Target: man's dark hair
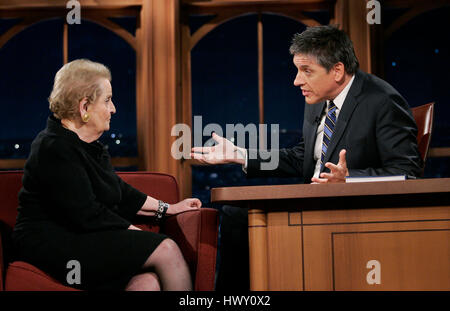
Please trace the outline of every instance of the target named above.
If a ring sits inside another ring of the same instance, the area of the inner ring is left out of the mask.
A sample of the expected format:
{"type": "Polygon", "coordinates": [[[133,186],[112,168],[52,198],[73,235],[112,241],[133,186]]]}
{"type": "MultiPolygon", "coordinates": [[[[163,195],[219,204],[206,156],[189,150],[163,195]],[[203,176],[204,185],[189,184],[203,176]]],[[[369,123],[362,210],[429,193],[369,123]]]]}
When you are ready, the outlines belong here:
{"type": "Polygon", "coordinates": [[[359,67],[359,63],[354,52],[353,43],[345,32],[333,26],[326,25],[328,26],[321,26],[309,27],[301,33],[294,34],[290,48],[290,52],[292,55],[299,54],[304,54],[316,57],[318,64],[325,68],[328,73],[336,63],[341,62],[344,64],[345,70],[348,74],[354,74],[359,67]]]}

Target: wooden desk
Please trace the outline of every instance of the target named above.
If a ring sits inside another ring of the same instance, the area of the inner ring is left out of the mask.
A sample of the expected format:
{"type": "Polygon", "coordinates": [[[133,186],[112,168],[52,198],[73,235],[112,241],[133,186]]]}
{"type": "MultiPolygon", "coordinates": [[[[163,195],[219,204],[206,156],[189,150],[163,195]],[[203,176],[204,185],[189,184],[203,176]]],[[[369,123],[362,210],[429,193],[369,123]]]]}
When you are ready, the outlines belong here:
{"type": "Polygon", "coordinates": [[[249,208],[250,281],[252,290],[450,290],[450,178],[367,183],[297,185],[230,187],[212,189],[211,202],[236,205],[249,208]]]}

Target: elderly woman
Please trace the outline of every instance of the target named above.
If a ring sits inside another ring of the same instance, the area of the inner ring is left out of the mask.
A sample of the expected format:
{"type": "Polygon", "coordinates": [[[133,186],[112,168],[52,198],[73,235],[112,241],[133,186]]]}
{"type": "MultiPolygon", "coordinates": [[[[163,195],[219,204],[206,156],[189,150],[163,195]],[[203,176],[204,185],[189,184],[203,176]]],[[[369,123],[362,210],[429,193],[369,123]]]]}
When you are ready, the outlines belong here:
{"type": "Polygon", "coordinates": [[[86,60],[75,60],[63,66],[56,75],[52,92],[49,99],[52,115],[48,119],[46,129],[40,132],[32,144],[30,155],[25,166],[22,189],[19,194],[19,211],[13,236],[18,258],[35,265],[66,284],[69,270],[67,265],[72,259],[80,262],[81,282],[77,287],[85,289],[168,290],[192,290],[192,283],[188,267],[176,243],[162,234],[143,231],[131,225],[130,220],[135,214],[162,216],[166,213],[170,215],[202,207],[199,199],[187,199],[176,204],[168,205],[137,190],[121,180],[113,170],[107,150],[98,140],[102,133],[109,130],[111,116],[117,111],[112,101],[111,73],[104,65],[86,60]]]}

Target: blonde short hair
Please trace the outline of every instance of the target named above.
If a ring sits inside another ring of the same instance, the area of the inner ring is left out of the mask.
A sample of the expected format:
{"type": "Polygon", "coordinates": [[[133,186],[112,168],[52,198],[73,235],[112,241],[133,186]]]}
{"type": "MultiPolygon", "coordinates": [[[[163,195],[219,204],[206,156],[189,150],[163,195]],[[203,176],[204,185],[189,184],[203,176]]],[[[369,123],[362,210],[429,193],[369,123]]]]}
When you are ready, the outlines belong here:
{"type": "Polygon", "coordinates": [[[90,103],[94,102],[97,96],[101,94],[99,79],[105,78],[111,81],[111,75],[110,71],[105,65],[85,59],[79,59],[66,64],[56,73],[53,88],[49,98],[49,109],[53,112],[54,116],[60,119],[74,119],[79,118],[79,103],[83,98],[87,98],[90,103]]]}

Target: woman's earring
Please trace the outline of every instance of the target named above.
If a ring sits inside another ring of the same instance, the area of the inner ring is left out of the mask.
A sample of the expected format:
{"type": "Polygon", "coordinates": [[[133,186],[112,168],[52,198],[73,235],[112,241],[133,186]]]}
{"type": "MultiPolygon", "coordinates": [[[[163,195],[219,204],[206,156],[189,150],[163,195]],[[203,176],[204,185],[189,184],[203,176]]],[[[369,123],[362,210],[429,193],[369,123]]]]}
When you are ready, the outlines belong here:
{"type": "Polygon", "coordinates": [[[82,117],[83,122],[86,123],[87,123],[90,117],[88,113],[85,113],[82,117]]]}

